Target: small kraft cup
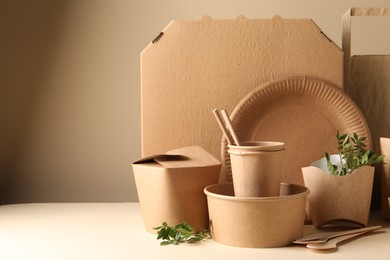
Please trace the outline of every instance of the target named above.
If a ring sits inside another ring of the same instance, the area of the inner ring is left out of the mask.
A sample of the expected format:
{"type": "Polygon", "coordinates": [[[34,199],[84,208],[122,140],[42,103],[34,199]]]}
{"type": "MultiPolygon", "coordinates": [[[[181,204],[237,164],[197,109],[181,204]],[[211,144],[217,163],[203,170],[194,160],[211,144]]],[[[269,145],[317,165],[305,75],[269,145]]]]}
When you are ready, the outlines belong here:
{"type": "Polygon", "coordinates": [[[285,144],[281,142],[267,141],[249,141],[247,142],[241,142],[240,146],[230,145],[228,151],[230,155],[231,168],[233,181],[234,193],[236,197],[264,197],[279,196],[280,186],[282,179],[282,170],[285,148],[285,144]]]}

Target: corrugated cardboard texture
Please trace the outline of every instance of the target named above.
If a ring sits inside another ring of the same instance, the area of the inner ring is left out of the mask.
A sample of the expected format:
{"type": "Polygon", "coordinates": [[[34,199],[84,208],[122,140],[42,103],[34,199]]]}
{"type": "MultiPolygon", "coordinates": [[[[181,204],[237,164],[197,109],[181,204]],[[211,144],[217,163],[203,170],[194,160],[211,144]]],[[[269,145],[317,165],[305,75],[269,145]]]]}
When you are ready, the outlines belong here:
{"type": "Polygon", "coordinates": [[[179,147],[191,145],[200,145],[210,152],[215,158],[220,158],[221,138],[222,134],[212,114],[212,108],[226,108],[231,112],[239,101],[259,85],[270,80],[293,75],[321,78],[341,87],[343,79],[343,55],[341,49],[326,37],[311,19],[246,19],[242,17],[232,20],[213,20],[205,16],[201,21],[173,21],[164,29],[162,34],[141,53],[141,57],[142,149],[142,156],[159,153],[179,147]]]}

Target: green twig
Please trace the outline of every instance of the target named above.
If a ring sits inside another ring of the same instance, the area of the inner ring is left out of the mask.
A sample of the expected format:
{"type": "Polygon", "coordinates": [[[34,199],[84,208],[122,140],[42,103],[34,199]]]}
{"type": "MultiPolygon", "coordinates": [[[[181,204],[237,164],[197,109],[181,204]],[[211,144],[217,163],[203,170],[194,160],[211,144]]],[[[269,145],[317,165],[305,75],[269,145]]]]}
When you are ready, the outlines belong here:
{"type": "Polygon", "coordinates": [[[201,241],[209,237],[209,233],[207,230],[203,230],[198,233],[196,233],[193,227],[189,223],[184,222],[173,227],[169,226],[166,222],[163,222],[162,225],[154,228],[157,232],[157,239],[161,239],[162,241],[159,245],[171,245],[169,244],[177,245],[181,243],[196,243],[201,241]]]}
{"type": "Polygon", "coordinates": [[[341,167],[339,171],[338,166],[331,164],[329,153],[325,153],[325,157],[327,161],[327,165],[328,171],[332,174],[341,176],[345,175],[350,174],[356,169],[362,166],[367,165],[371,165],[379,163],[384,159],[384,155],[379,155],[375,154],[370,150],[366,150],[366,144],[364,143],[365,137],[360,137],[355,133],[351,136],[347,134],[340,135],[338,130],[336,134],[338,156],[339,154],[341,167]]]}

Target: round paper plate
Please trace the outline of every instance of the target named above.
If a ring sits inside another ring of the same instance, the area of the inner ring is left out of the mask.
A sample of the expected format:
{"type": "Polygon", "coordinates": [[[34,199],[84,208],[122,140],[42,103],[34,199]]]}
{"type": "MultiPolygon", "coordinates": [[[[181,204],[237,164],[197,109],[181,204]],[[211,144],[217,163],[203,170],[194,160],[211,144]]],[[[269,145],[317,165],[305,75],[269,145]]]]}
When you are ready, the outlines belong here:
{"type": "MultiPolygon", "coordinates": [[[[304,185],[301,169],[322,158],[325,152],[336,153],[336,133],[338,129],[341,135],[345,133],[351,134],[355,133],[366,138],[366,146],[371,149],[371,137],[366,120],[357,106],[340,88],[322,80],[308,77],[291,77],[263,84],[247,95],[236,107],[230,116],[239,141],[276,141],[285,143],[285,157],[283,162],[283,182],[304,185]]],[[[227,144],[224,138],[221,145],[222,172],[227,182],[231,182],[232,178],[227,144]]]]}

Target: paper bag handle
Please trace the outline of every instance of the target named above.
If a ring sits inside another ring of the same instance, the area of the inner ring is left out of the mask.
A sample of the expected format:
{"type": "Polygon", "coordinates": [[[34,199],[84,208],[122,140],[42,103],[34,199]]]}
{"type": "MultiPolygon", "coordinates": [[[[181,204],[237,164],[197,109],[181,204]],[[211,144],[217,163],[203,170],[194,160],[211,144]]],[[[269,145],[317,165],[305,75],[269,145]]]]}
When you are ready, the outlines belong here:
{"type": "Polygon", "coordinates": [[[342,49],[344,53],[344,88],[348,87],[349,76],[350,70],[351,46],[351,16],[383,16],[390,15],[390,7],[384,7],[366,8],[360,7],[362,8],[352,8],[343,14],[342,19],[342,49]]]}

